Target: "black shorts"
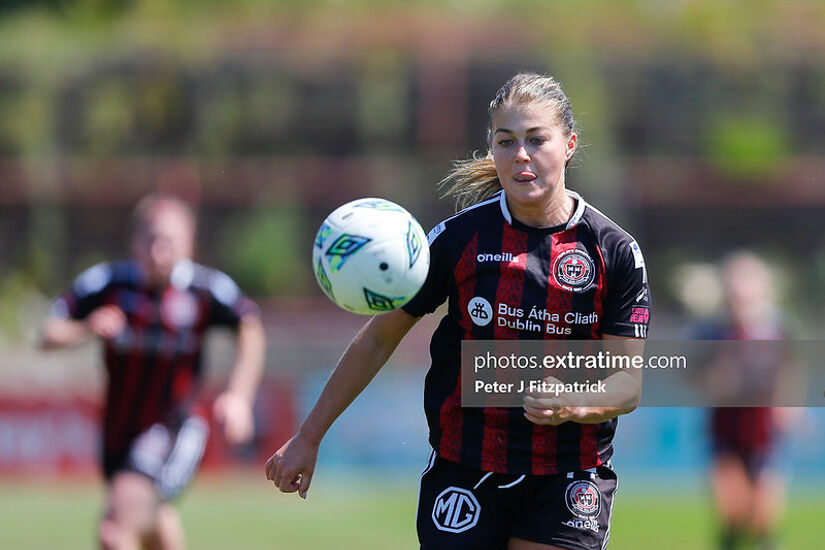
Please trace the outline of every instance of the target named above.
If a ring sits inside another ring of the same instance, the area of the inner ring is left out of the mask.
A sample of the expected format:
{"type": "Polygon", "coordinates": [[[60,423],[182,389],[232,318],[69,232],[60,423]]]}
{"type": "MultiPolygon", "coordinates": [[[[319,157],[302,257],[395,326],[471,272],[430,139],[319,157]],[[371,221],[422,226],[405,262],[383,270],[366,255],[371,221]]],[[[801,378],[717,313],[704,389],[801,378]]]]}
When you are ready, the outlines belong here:
{"type": "Polygon", "coordinates": [[[417,528],[422,550],[505,550],[510,537],[514,537],[573,550],[602,550],[608,543],[613,498],[617,485],[617,477],[611,468],[602,466],[589,470],[550,475],[515,476],[485,472],[434,456],[422,476],[417,519],[417,528]]]}
{"type": "Polygon", "coordinates": [[[104,474],[109,481],[118,471],[130,471],[144,475],[153,481],[161,499],[167,501],[177,496],[191,481],[203,456],[209,433],[208,422],[199,416],[189,416],[178,427],[160,423],[154,424],[134,439],[125,455],[115,457],[107,456],[104,462],[104,474]]]}

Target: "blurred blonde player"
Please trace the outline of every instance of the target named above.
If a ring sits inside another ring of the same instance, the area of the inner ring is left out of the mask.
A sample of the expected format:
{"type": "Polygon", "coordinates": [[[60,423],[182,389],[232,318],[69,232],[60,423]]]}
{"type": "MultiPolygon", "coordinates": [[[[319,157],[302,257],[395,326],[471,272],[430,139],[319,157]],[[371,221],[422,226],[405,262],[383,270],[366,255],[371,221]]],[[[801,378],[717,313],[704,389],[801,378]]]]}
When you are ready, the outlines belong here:
{"type": "MultiPolygon", "coordinates": [[[[761,550],[776,549],[775,533],[784,503],[784,491],[781,476],[777,469],[776,458],[783,430],[800,410],[763,407],[732,407],[711,409],[709,426],[713,453],[711,480],[720,521],[719,550],[732,550],[746,544],[761,550]]],[[[788,338],[776,305],[775,286],[770,269],[762,259],[750,252],[739,252],[732,255],[723,263],[721,281],[726,313],[720,320],[702,329],[701,339],[746,340],[782,340],[788,338]]],[[[744,359],[741,368],[750,370],[749,383],[754,391],[775,391],[783,360],[778,357],[762,357],[755,361],[744,359]],[[770,386],[760,390],[759,385],[770,386]]]]}
{"type": "Polygon", "coordinates": [[[151,195],[138,202],[133,215],[132,259],[98,264],[79,275],[68,290],[55,301],[50,315],[43,325],[42,348],[51,349],[74,345],[92,338],[102,339],[108,381],[103,426],[102,465],[107,484],[106,508],[99,529],[99,541],[103,549],[129,550],[139,548],[180,549],[185,547],[180,517],[170,502],[191,480],[201,459],[208,435],[206,416],[197,404],[203,337],[208,326],[223,325],[237,329],[237,352],[228,387],[215,401],[213,413],[231,445],[249,440],[253,430],[252,405],[262,371],[265,342],[258,309],[226,274],[192,262],[196,221],[188,205],[173,197],[151,195]]]}

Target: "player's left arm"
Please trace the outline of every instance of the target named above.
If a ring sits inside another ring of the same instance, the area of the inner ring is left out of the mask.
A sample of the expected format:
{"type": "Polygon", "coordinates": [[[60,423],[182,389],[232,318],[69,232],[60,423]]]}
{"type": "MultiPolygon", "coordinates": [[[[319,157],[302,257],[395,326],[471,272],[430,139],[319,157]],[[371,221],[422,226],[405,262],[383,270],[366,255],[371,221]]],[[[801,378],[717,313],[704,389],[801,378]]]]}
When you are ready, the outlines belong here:
{"type": "Polygon", "coordinates": [[[254,431],[254,422],[252,408],[263,371],[265,355],[265,332],[260,316],[256,313],[248,313],[242,317],[239,323],[235,360],[226,389],[215,400],[213,411],[215,418],[223,427],[225,437],[230,444],[241,444],[251,439],[254,431]]]}
{"type": "Polygon", "coordinates": [[[253,405],[263,372],[265,359],[265,332],[258,306],[246,296],[229,276],[217,270],[204,271],[203,279],[211,297],[209,324],[227,326],[237,329],[235,358],[226,389],[216,399],[213,406],[214,419],[222,426],[225,438],[231,444],[240,444],[250,440],[254,433],[253,405]]]}

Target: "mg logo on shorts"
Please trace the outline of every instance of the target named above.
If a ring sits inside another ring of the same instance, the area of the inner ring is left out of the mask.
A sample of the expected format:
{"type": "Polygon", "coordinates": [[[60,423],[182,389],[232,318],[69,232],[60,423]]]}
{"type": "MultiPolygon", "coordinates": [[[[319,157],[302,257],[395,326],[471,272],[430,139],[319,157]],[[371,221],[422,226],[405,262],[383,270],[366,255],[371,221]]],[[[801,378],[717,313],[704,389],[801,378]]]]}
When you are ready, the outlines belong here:
{"type": "Polygon", "coordinates": [[[480,516],[480,506],[475,496],[468,490],[455,487],[448,487],[436,497],[432,513],[433,522],[439,530],[454,533],[460,533],[468,530],[475,526],[480,516]]]}
{"type": "Polygon", "coordinates": [[[481,297],[474,297],[468,304],[467,309],[468,313],[474,324],[478,326],[486,326],[491,322],[493,310],[491,304],[485,299],[481,297]]]}

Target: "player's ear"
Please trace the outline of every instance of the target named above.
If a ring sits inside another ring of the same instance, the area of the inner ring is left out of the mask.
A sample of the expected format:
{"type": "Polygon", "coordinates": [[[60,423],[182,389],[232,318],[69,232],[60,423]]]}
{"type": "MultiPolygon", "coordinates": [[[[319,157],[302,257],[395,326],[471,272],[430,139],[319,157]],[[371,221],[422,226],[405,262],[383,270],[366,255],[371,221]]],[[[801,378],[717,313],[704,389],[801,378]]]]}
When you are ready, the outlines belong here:
{"type": "Polygon", "coordinates": [[[565,153],[566,161],[570,160],[575,152],[577,145],[577,134],[572,132],[567,141],[565,153]]]}
{"type": "Polygon", "coordinates": [[[572,132],[566,143],[565,158],[564,168],[567,168],[572,157],[575,152],[577,145],[577,134],[573,133],[572,132]]]}

